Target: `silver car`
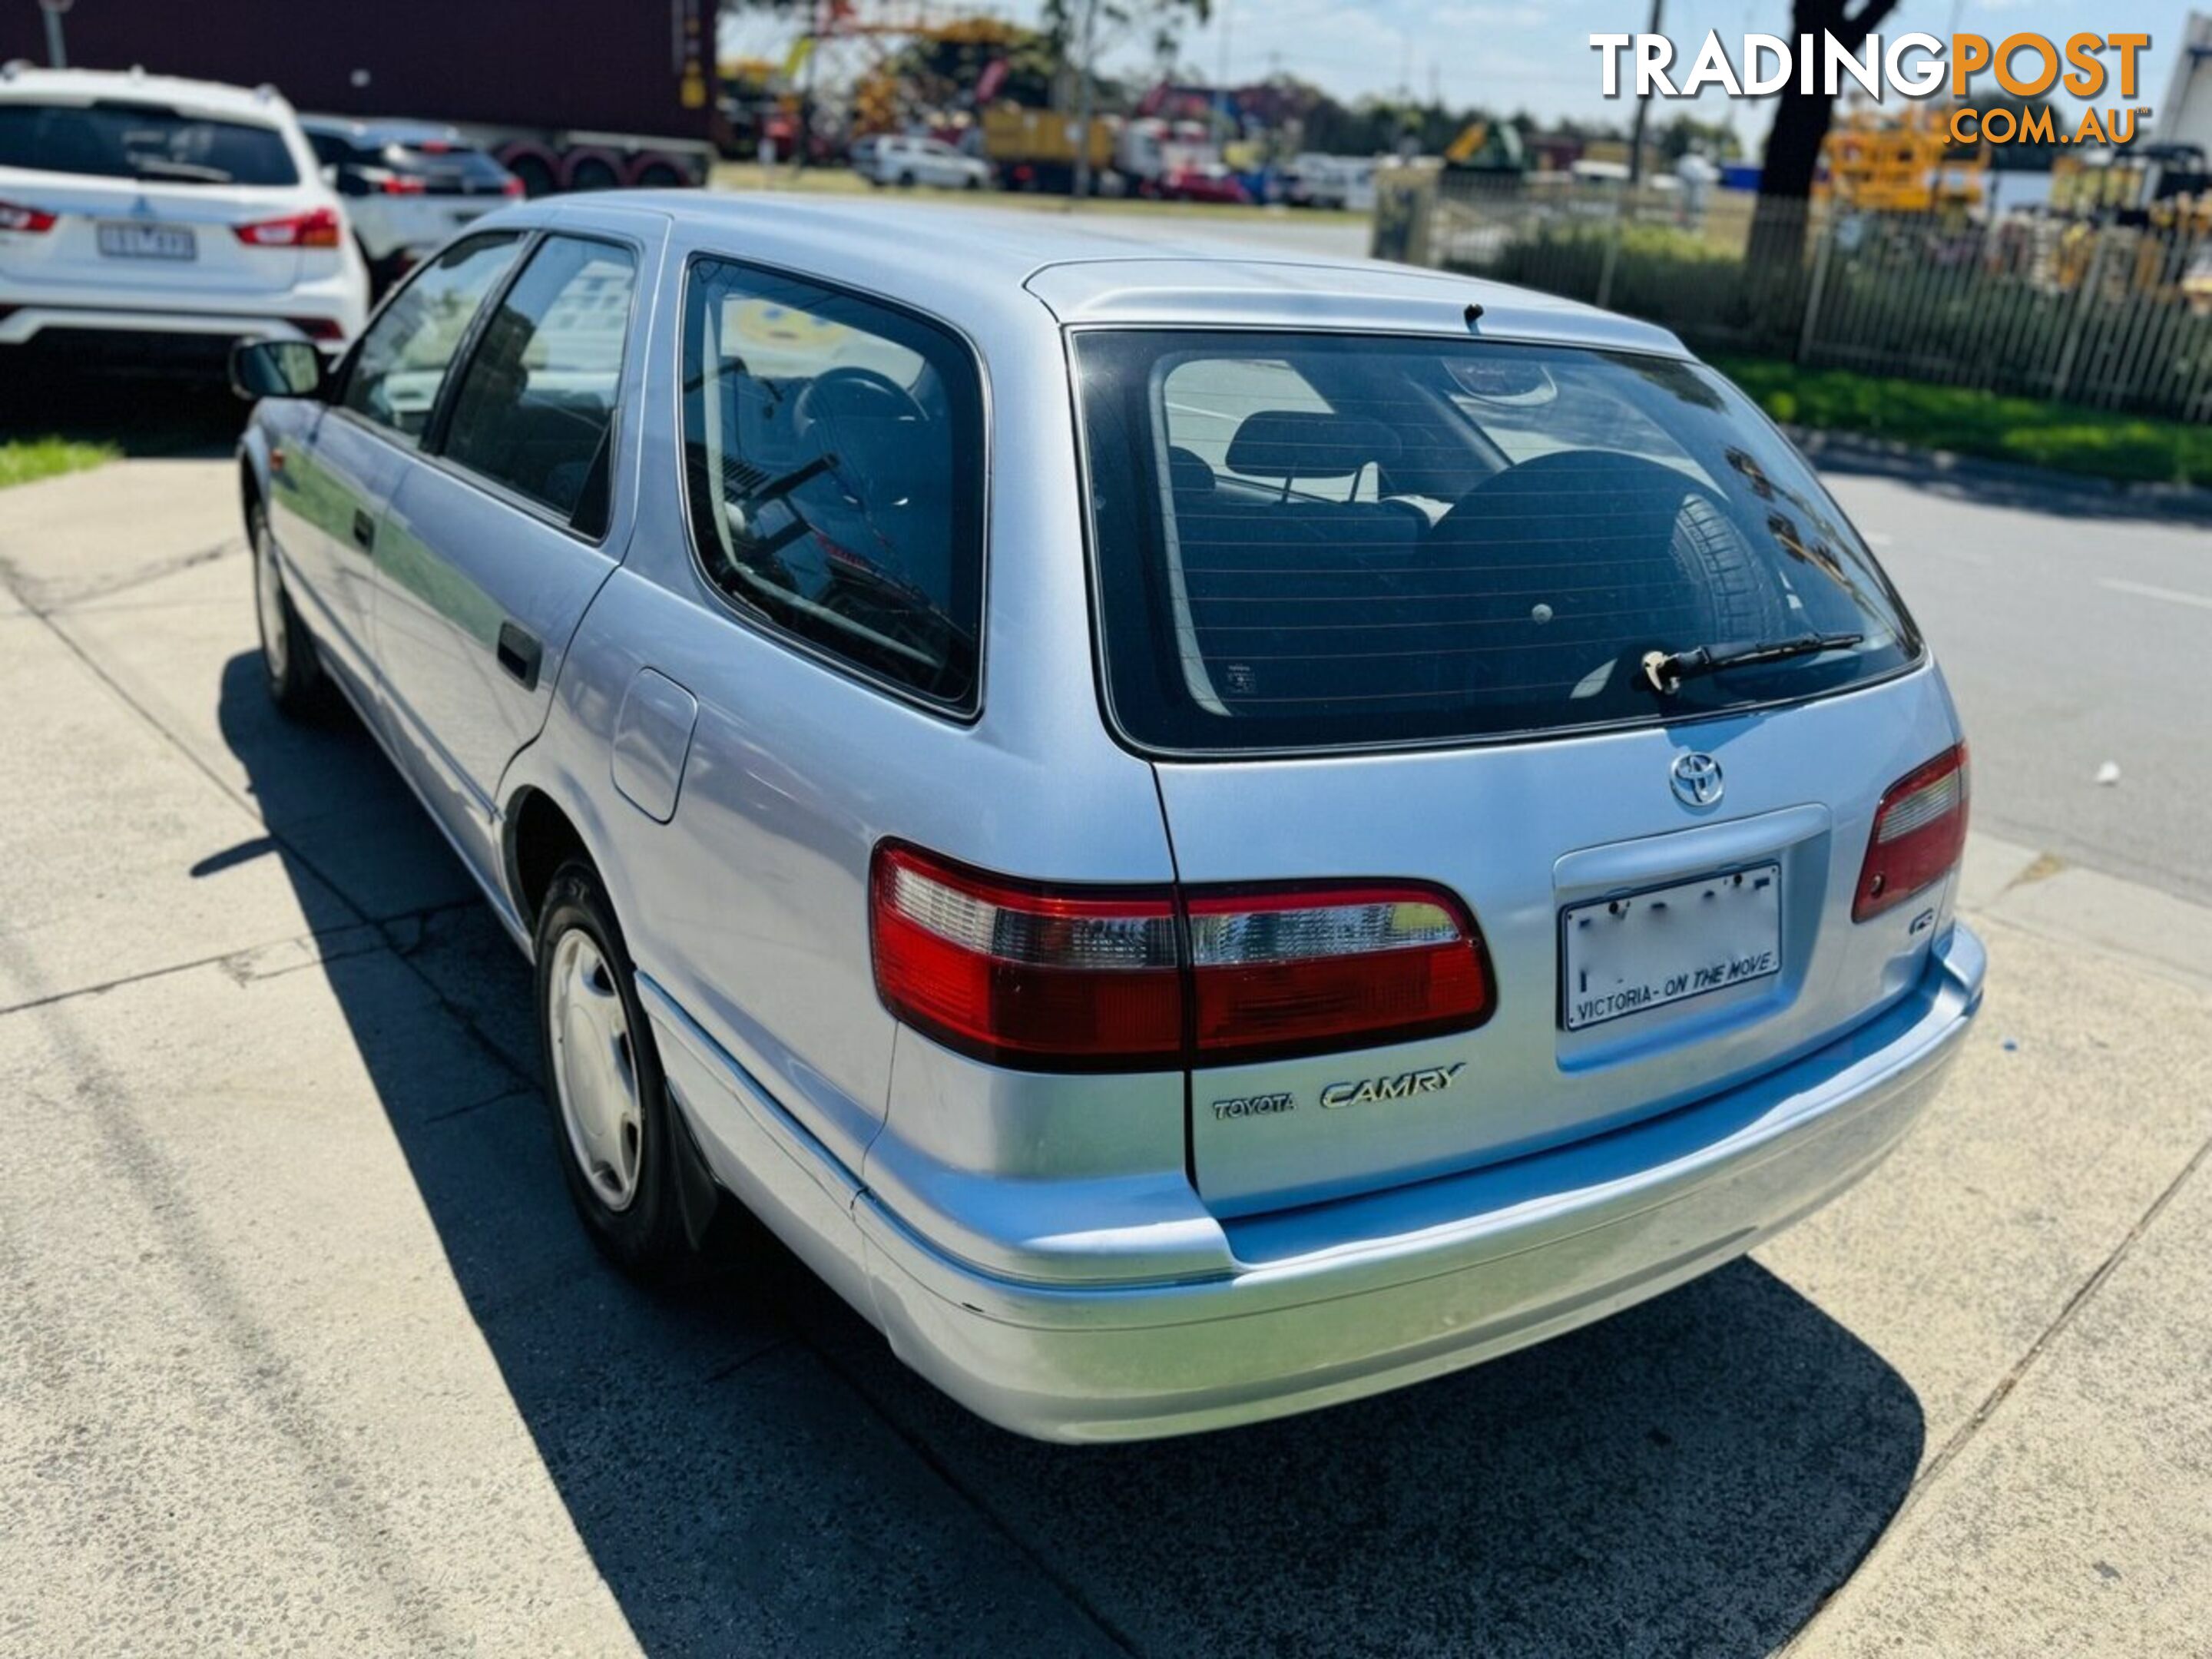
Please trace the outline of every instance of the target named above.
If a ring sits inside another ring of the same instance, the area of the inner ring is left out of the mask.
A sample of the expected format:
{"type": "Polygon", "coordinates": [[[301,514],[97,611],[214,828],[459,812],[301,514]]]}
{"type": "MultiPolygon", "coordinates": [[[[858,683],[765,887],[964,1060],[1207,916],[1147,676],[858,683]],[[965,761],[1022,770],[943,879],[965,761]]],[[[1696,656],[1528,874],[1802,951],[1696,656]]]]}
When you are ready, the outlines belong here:
{"type": "Polygon", "coordinates": [[[1736,1257],[1864,1176],[1914,1121],[1980,1002],[1984,952],[1953,911],[1968,803],[1966,749],[1944,682],[1891,585],[1800,456],[1739,394],[1660,329],[1513,289],[1370,263],[1143,245],[1021,215],[617,193],[501,211],[411,275],[331,375],[296,344],[242,348],[234,373],[258,404],[240,457],[270,690],[291,711],[336,690],[387,749],[533,963],[550,1119],[582,1223],[619,1264],[646,1274],[676,1263],[733,1198],[758,1215],[933,1382],[993,1422],[1055,1440],[1126,1439],[1204,1430],[1327,1405],[1464,1366],[1605,1316],[1736,1257]]]}

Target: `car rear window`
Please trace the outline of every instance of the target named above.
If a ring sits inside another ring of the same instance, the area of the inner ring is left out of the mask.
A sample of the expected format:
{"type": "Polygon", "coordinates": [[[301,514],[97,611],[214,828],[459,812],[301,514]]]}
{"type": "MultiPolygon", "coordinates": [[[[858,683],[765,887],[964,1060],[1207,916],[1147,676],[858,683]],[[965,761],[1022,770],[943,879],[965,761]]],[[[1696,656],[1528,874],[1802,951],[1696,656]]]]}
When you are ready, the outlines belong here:
{"type": "Polygon", "coordinates": [[[1920,655],[1911,623],[1869,554],[1799,456],[1724,379],[1686,361],[1565,348],[1338,335],[1090,331],[1076,336],[1104,685],[1115,725],[1139,746],[1175,752],[1241,752],[1474,740],[1704,714],[1842,689],[1893,672],[1920,655]],[[1683,679],[1672,696],[1654,691],[1642,666],[1648,653],[1778,642],[1814,635],[1860,636],[1855,644],[1683,679]]]}
{"type": "Polygon", "coordinates": [[[0,167],[190,185],[281,186],[298,184],[299,172],[282,133],[271,125],[188,115],[166,106],[109,101],[82,106],[11,101],[0,102],[0,167]]]}

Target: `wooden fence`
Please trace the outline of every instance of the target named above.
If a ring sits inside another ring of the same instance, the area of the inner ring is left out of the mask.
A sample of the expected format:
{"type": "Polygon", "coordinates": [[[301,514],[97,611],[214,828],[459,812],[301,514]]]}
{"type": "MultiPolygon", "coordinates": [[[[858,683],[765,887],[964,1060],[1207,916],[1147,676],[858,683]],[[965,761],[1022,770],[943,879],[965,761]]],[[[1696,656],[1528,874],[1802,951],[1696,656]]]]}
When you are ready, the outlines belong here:
{"type": "Polygon", "coordinates": [[[1757,201],[1743,192],[1625,190],[1536,179],[1522,183],[1395,167],[1385,170],[1376,221],[1376,252],[1534,288],[1662,323],[1701,351],[1735,351],[2191,421],[2212,420],[2212,236],[2183,224],[2087,225],[2022,214],[1954,225],[1927,216],[1832,213],[1818,204],[1798,207],[1795,224],[1756,226],[1757,201]]]}

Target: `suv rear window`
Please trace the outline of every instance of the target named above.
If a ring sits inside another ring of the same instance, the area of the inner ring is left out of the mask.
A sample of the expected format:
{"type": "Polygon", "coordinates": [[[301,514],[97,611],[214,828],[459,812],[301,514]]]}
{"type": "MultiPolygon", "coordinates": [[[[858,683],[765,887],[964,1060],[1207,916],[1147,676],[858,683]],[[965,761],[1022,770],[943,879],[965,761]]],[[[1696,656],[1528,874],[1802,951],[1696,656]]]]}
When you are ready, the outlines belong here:
{"type": "Polygon", "coordinates": [[[190,116],[166,106],[106,101],[82,106],[10,101],[0,102],[0,167],[188,185],[282,186],[299,184],[299,173],[282,133],[270,125],[190,116]]]}
{"type": "Polygon", "coordinates": [[[1873,559],[1802,460],[1725,380],[1686,361],[1574,349],[1358,336],[1096,331],[1077,336],[1106,695],[1116,727],[1141,747],[1189,753],[1370,746],[1484,738],[1698,715],[1838,690],[1889,674],[1918,658],[1917,636],[1873,559]],[[1856,645],[1692,678],[1662,699],[1642,672],[1645,653],[1789,641],[1812,634],[1860,635],[1856,645]]]}

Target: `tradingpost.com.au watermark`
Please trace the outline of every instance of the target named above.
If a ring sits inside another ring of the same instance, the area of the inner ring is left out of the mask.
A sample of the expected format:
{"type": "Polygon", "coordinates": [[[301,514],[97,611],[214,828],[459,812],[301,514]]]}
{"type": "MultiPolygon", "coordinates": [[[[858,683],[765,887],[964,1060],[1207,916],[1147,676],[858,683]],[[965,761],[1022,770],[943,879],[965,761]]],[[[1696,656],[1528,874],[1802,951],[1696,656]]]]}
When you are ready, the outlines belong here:
{"type": "Polygon", "coordinates": [[[2092,103],[2116,83],[2120,100],[2136,98],[2140,54],[2151,44],[2148,33],[2074,33],[2062,41],[2038,33],[2017,33],[1994,43],[1978,33],[1869,35],[1856,53],[1832,35],[1745,33],[1734,57],[1717,31],[1711,31],[1685,70],[1676,70],[1676,45],[1667,36],[1653,33],[1592,33],[1589,46],[1601,55],[1604,96],[1692,98],[1711,87],[1739,98],[1771,97],[1796,82],[1800,92],[1838,94],[1854,82],[1879,103],[1888,95],[1924,100],[1947,90],[1959,103],[1948,119],[1948,136],[1954,143],[2125,144],[2152,114],[2150,109],[2109,106],[2101,112],[2092,103]],[[2087,105],[2069,131],[2047,104],[2020,111],[2002,105],[1984,109],[1974,103],[1978,84],[1990,81],[2013,98],[2031,99],[2060,89],[2087,105]]]}

